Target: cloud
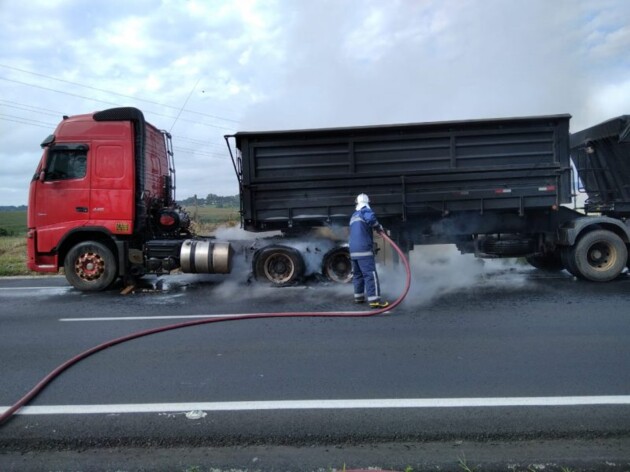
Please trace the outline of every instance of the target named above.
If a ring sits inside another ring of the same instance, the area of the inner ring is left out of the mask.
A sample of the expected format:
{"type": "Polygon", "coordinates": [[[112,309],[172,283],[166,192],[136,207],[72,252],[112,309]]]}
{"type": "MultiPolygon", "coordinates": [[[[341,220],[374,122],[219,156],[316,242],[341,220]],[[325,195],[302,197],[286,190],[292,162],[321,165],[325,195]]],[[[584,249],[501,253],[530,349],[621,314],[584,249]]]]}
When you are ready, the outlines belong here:
{"type": "Polygon", "coordinates": [[[150,122],[177,135],[178,195],[235,194],[239,191],[222,135],[240,130],[301,128],[563,113],[573,114],[572,129],[581,129],[630,110],[630,3],[624,0],[578,1],[424,0],[420,1],[394,0],[385,4],[379,0],[255,1],[122,1],[97,2],[37,0],[35,2],[0,2],[0,40],[5,46],[0,54],[0,129],[4,141],[0,153],[0,176],[15,172],[7,163],[18,156],[32,167],[21,179],[6,180],[0,191],[2,204],[25,204],[24,180],[28,181],[40,155],[39,144],[64,114],[78,114],[120,105],[141,107],[150,122]]]}
{"type": "MultiPolygon", "coordinates": [[[[568,79],[575,75],[577,69],[562,56],[570,50],[572,33],[559,33],[557,15],[549,13],[554,9],[541,2],[532,2],[530,7],[517,9],[512,2],[459,2],[425,2],[419,8],[400,1],[394,9],[376,2],[367,2],[367,8],[346,8],[348,3],[331,2],[319,15],[305,7],[287,28],[289,38],[286,56],[291,57],[293,64],[280,77],[282,86],[267,94],[271,99],[250,110],[244,121],[264,125],[272,121],[272,126],[322,126],[409,121],[419,121],[558,112],[558,91],[569,101],[575,97],[566,95],[568,79]],[[290,102],[292,107],[283,118],[277,111],[290,102]],[[552,36],[553,45],[547,45],[552,36]]],[[[573,15],[568,11],[565,23],[571,23],[573,15]]],[[[579,84],[572,94],[579,96],[579,84]]]]}

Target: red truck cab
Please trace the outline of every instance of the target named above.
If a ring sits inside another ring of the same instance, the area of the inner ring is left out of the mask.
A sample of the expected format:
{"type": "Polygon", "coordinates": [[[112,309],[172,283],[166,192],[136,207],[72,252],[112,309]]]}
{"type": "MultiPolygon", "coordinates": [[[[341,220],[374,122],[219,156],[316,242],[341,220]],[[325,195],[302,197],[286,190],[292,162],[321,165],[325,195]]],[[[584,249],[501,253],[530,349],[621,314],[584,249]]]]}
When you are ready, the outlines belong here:
{"type": "MultiPolygon", "coordinates": [[[[141,111],[134,108],[117,108],[89,114],[66,117],[42,144],[44,151],[30,185],[28,211],[28,268],[40,272],[56,272],[61,267],[65,267],[66,276],[72,284],[84,290],[100,290],[111,284],[116,277],[124,274],[133,264],[129,262],[129,249],[152,236],[151,219],[164,208],[172,204],[173,183],[169,135],[146,122],[141,111]]],[[[161,215],[163,223],[167,226],[172,222],[161,215]]]]}

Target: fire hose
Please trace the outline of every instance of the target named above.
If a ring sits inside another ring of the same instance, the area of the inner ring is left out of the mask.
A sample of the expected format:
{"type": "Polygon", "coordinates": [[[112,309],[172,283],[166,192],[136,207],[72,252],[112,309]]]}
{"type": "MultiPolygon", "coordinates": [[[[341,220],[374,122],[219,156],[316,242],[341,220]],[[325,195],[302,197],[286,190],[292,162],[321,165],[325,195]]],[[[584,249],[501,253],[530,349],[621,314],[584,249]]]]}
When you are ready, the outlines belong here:
{"type": "Polygon", "coordinates": [[[69,359],[54,369],[35,385],[32,389],[0,415],[0,425],[2,425],[20,409],[36,397],[49,384],[63,372],[72,366],[92,355],[113,346],[142,337],[172,330],[205,324],[252,319],[308,317],[371,317],[394,309],[404,300],[410,288],[411,280],[411,273],[409,263],[403,252],[390,238],[384,231],[380,234],[393,248],[399,256],[405,267],[406,273],[406,280],[404,290],[396,300],[386,307],[363,312],[359,311],[346,312],[342,311],[334,312],[291,312],[269,313],[254,313],[239,315],[233,315],[217,318],[207,318],[168,325],[140,331],[104,342],[85,351],[69,359]]]}

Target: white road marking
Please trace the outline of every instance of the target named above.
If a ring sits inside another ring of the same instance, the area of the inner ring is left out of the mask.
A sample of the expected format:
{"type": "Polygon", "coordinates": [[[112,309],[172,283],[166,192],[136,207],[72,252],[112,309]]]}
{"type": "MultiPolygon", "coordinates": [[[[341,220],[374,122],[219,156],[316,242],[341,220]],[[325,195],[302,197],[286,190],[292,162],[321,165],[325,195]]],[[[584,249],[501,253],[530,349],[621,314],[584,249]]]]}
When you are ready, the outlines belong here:
{"type": "MultiPolygon", "coordinates": [[[[147,316],[106,317],[74,318],[60,318],[59,321],[64,322],[100,321],[126,321],[149,320],[167,320],[171,319],[175,320],[184,319],[224,318],[229,318],[247,316],[261,315],[263,313],[241,313],[239,314],[232,314],[182,315],[147,316]]],[[[355,314],[368,313],[365,311],[348,311],[346,312],[333,312],[335,313],[352,315],[355,314]]],[[[269,315],[273,315],[273,313],[269,313],[269,315]]]]}
{"type": "Polygon", "coordinates": [[[70,287],[58,286],[33,286],[31,287],[0,287],[0,290],[8,291],[23,290],[51,290],[49,289],[60,290],[58,289],[68,290],[69,288],[70,287]]]}
{"type": "MultiPolygon", "coordinates": [[[[382,399],[312,400],[262,401],[218,402],[178,403],[120,404],[78,405],[59,405],[25,406],[15,414],[26,415],[86,414],[158,413],[201,411],[242,411],[289,410],[346,409],[443,408],[508,407],[543,407],[609,405],[630,405],[630,395],[614,396],[522,397],[470,398],[382,399]]],[[[0,414],[9,408],[5,406],[0,407],[0,414]]]]}

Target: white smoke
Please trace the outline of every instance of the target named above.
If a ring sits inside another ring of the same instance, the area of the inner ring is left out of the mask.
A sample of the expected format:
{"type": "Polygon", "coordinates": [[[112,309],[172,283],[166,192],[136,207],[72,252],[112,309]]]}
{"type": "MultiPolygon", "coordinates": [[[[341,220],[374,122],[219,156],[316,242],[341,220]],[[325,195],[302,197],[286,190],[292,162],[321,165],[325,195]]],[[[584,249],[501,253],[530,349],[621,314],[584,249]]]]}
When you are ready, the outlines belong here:
{"type": "MultiPolygon", "coordinates": [[[[513,259],[481,260],[469,254],[461,255],[453,245],[433,245],[429,246],[417,246],[410,254],[410,263],[412,275],[411,287],[403,305],[410,308],[426,306],[443,296],[457,292],[464,292],[485,288],[522,288],[528,285],[527,270],[516,264],[513,259]]],[[[353,309],[353,284],[340,284],[327,281],[322,276],[311,278],[290,287],[275,287],[255,280],[252,273],[251,258],[236,257],[232,273],[224,278],[213,293],[213,297],[247,299],[255,302],[258,299],[278,299],[279,303],[298,302],[304,303],[305,308],[311,303],[317,303],[323,300],[338,300],[341,310],[353,309]]],[[[395,264],[388,261],[387,265],[380,263],[377,266],[383,299],[392,302],[400,295],[404,286],[406,276],[403,263],[395,264]]],[[[319,273],[319,266],[312,266],[309,257],[315,258],[315,254],[303,251],[308,273],[319,273]]],[[[304,241],[293,246],[297,248],[312,245],[312,242],[304,241]]]]}
{"type": "Polygon", "coordinates": [[[216,229],[213,234],[216,239],[224,241],[238,240],[239,241],[251,241],[281,235],[281,231],[259,232],[253,232],[244,230],[238,224],[233,226],[221,226],[216,229]]]}
{"type": "Polygon", "coordinates": [[[241,247],[249,247],[249,252],[253,253],[258,249],[270,244],[276,244],[294,248],[302,255],[305,266],[304,276],[310,276],[321,272],[322,261],[325,254],[338,245],[337,240],[345,241],[348,237],[338,228],[327,229],[312,232],[309,236],[299,238],[283,237],[281,231],[259,232],[246,231],[238,226],[221,226],[216,229],[213,234],[216,239],[222,241],[234,242],[241,247]]]}
{"type": "MultiPolygon", "coordinates": [[[[226,299],[235,298],[253,300],[272,297],[289,298],[293,296],[305,297],[313,295],[312,302],[321,296],[320,289],[327,290],[333,287],[338,288],[342,291],[348,291],[347,285],[340,287],[336,284],[317,283],[307,280],[308,284],[303,284],[301,280],[288,287],[279,287],[273,286],[263,281],[256,281],[253,271],[253,261],[256,251],[270,244],[287,246],[296,249],[302,256],[304,263],[304,277],[308,279],[315,275],[316,281],[323,279],[321,275],[322,261],[325,254],[337,245],[333,240],[311,236],[299,238],[283,237],[279,231],[257,233],[246,231],[237,226],[217,228],[213,234],[217,240],[231,242],[235,251],[231,273],[221,277],[220,282],[213,296],[226,299]],[[317,286],[317,290],[312,289],[317,286]]],[[[349,289],[350,297],[353,290],[349,289]]]]}
{"type": "MultiPolygon", "coordinates": [[[[481,260],[470,254],[461,255],[454,245],[430,245],[428,246],[416,246],[409,255],[412,277],[411,287],[405,302],[405,306],[423,306],[446,294],[476,289],[483,287],[523,287],[528,283],[526,275],[512,259],[481,260]]],[[[379,265],[378,269],[383,293],[390,299],[397,297],[405,283],[405,273],[403,264],[391,265],[385,266],[379,265]]]]}
{"type": "MultiPolygon", "coordinates": [[[[340,309],[347,310],[353,298],[353,284],[340,284],[328,281],[320,272],[323,255],[338,244],[332,240],[312,237],[299,238],[282,238],[280,232],[252,233],[235,226],[218,228],[213,235],[219,240],[232,242],[236,250],[231,273],[227,275],[206,276],[218,283],[211,296],[227,300],[235,298],[249,300],[254,302],[258,299],[278,299],[280,303],[289,302],[317,303],[323,299],[339,301],[340,309]],[[271,243],[293,247],[301,253],[305,264],[305,279],[289,287],[277,287],[254,279],[252,263],[255,251],[271,243]]],[[[447,294],[491,287],[518,288],[527,286],[527,272],[512,259],[481,260],[470,254],[461,255],[454,245],[429,245],[415,247],[409,254],[412,277],[411,287],[403,306],[412,307],[425,306],[447,294]]],[[[382,298],[391,302],[399,296],[404,286],[406,274],[402,263],[394,264],[389,255],[386,263],[377,263],[377,269],[381,286],[382,298]]]]}

